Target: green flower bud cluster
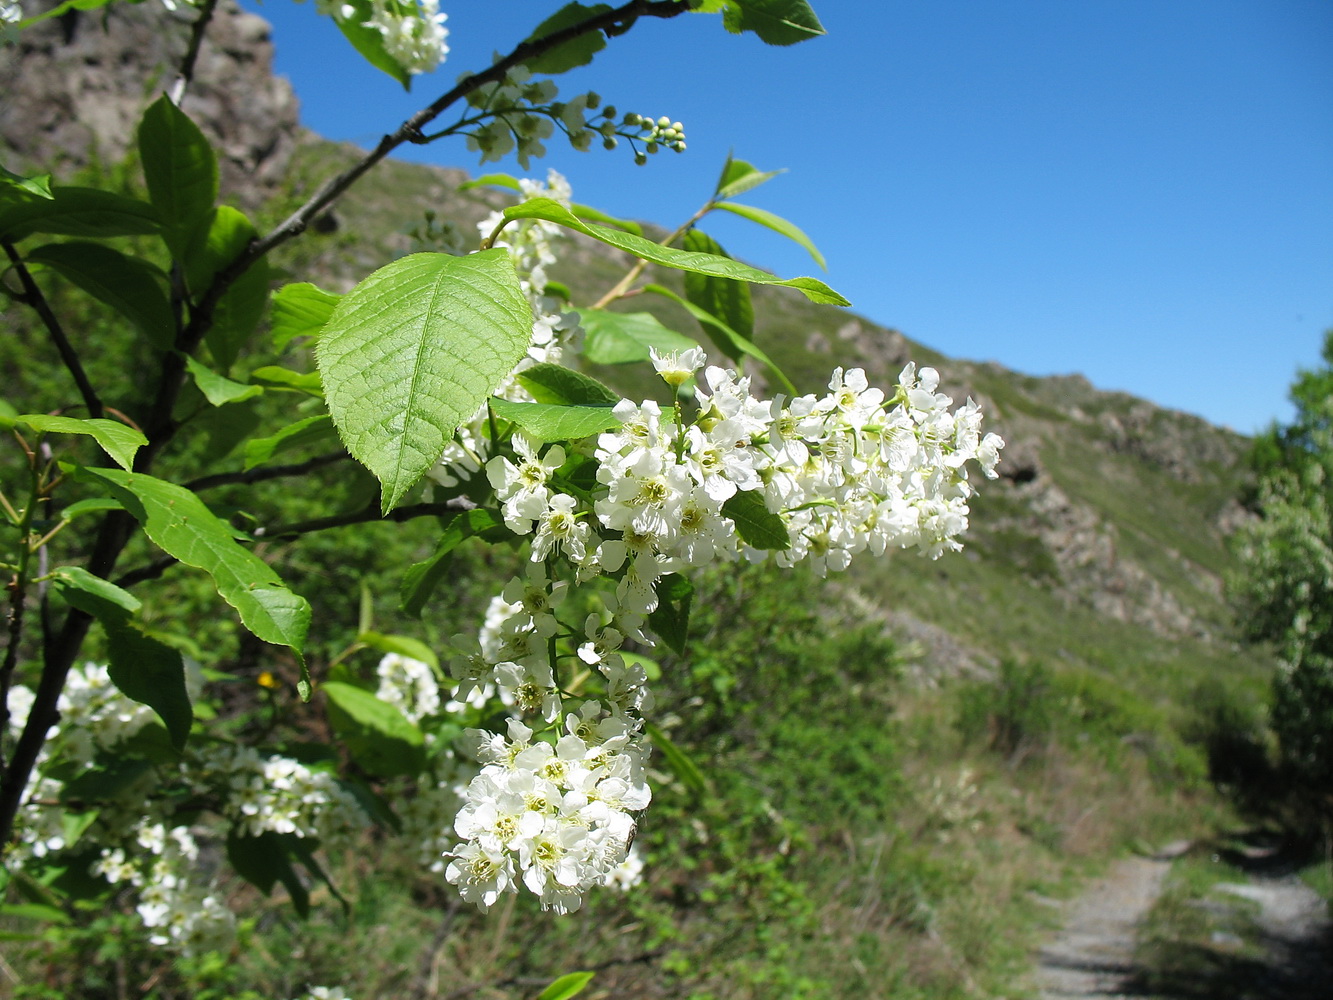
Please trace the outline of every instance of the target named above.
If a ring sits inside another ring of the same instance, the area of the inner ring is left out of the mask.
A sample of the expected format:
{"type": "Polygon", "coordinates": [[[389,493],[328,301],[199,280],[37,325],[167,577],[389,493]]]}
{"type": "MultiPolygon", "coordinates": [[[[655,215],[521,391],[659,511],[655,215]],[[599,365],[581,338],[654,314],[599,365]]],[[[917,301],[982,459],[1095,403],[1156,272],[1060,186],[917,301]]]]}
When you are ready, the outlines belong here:
{"type": "Polygon", "coordinates": [[[631,112],[625,115],[623,123],[626,127],[638,129],[638,134],[633,137],[645,141],[644,151],[636,150],[635,162],[640,165],[646,163],[647,155],[656,153],[659,148],[668,148],[678,153],[686,151],[684,127],[682,123],[663,116],[654,119],[649,116],[640,115],[631,112]]]}

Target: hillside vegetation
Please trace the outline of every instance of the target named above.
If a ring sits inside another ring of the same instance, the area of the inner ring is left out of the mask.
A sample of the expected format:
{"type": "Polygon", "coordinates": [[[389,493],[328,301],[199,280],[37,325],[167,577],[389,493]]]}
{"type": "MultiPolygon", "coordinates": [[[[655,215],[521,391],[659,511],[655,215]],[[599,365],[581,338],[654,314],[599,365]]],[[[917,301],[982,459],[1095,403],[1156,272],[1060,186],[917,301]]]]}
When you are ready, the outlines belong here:
{"type": "MultiPolygon", "coordinates": [[[[938,367],[953,398],[975,397],[1007,444],[997,482],[981,484],[964,551],[932,561],[897,552],[828,579],[751,567],[718,567],[700,587],[685,651],[663,657],[656,689],[671,739],[694,767],[658,760],[653,803],[639,836],[649,860],[644,885],[624,895],[604,891],[580,914],[556,919],[514,896],[486,916],[460,908],[441,877],[375,844],[329,862],[347,909],[326,894],[307,923],[296,920],[280,890],[270,899],[239,883],[229,889],[247,919],[241,949],[171,966],[134,942],[132,913],[83,912],[64,933],[5,946],[13,996],[264,998],[295,996],[305,984],[338,982],[354,997],[531,997],[562,971],[597,969],[589,996],[651,998],[933,998],[1024,995],[1035,945],[1054,922],[1052,903],[1117,854],[1212,832],[1235,818],[1214,780],[1226,777],[1225,738],[1255,739],[1273,663],[1238,643],[1223,595],[1228,532],[1242,517],[1244,438],[1194,417],[1093,387],[1083,377],[1031,378],[993,363],[951,359],[854,314],[767,289],[755,292],[756,339],[803,393],[823,387],[833,366],[865,367],[873,384],[891,385],[906,360],[938,367]]],[[[293,586],[311,599],[321,634],[309,653],[317,679],[364,622],[433,643],[476,625],[489,582],[508,569],[504,554],[465,553],[450,592],[416,621],[397,609],[397,576],[433,547],[432,524],[416,523],[345,545],[335,532],[281,567],[293,586]]],[[[375,183],[355,187],[307,237],[286,247],[277,262],[292,274],[340,292],[389,260],[418,249],[457,249],[475,241],[475,223],[505,196],[485,188],[458,191],[464,173],[387,161],[375,183]]],[[[356,151],[305,134],[294,140],[257,216],[274,222],[356,151]]],[[[611,251],[571,241],[554,276],[585,302],[612,286],[626,267],[611,251]]],[[[197,643],[242,678],[294,669],[201,613],[197,643]]],[[[2,360],[28,385],[58,398],[54,364],[18,317],[2,360]]],[[[640,365],[594,372],[626,395],[658,394],[660,385],[640,365]]],[[[364,504],[365,477],[342,464],[324,471],[329,496],[364,504]]],[[[85,328],[108,344],[98,366],[126,366],[107,317],[91,313],[85,328]]],[[[692,318],[667,302],[632,302],[688,336],[700,335],[692,318]]],[[[303,726],[294,694],[275,696],[283,726],[303,726]]],[[[77,160],[70,169],[129,179],[132,169],[77,160]]],[[[174,598],[187,608],[209,606],[182,575],[174,598]]],[[[236,695],[236,718],[255,705],[252,691],[236,695]]],[[[310,364],[297,348],[283,364],[310,364]]]]}

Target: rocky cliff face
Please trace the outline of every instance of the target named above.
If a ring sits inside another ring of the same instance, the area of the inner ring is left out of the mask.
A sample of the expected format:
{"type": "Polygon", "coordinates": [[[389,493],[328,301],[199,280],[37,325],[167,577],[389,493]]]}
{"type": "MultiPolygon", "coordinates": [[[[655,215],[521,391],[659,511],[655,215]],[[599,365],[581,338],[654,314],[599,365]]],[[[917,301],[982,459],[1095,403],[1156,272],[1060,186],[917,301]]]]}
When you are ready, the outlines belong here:
{"type": "MultiPolygon", "coordinates": [[[[137,121],[155,92],[170,86],[174,78],[163,66],[178,66],[188,46],[191,22],[199,15],[189,7],[168,14],[156,3],[115,3],[94,12],[75,11],[25,30],[16,46],[0,49],[0,160],[11,170],[54,169],[58,179],[68,179],[90,163],[117,163],[133,143],[137,121]]],[[[182,106],[219,150],[222,192],[233,202],[251,211],[275,190],[289,162],[298,136],[298,104],[287,80],[272,75],[272,44],[269,23],[226,0],[219,4],[198,57],[193,80],[182,106]]],[[[41,5],[24,5],[35,13],[41,5]]]]}

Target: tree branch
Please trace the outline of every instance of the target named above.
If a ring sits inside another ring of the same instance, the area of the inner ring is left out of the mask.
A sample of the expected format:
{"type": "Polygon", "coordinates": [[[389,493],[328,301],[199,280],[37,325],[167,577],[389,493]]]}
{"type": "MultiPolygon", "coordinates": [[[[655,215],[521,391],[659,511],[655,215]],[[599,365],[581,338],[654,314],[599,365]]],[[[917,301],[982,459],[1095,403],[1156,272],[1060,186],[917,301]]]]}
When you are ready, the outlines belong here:
{"type": "Polygon", "coordinates": [[[179,106],[193,78],[194,69],[204,36],[214,14],[218,0],[204,0],[200,7],[200,13],[191,26],[190,42],[180,67],[177,78],[173,84],[169,95],[172,102],[179,106]]]}
{"type": "Polygon", "coordinates": [[[73,377],[91,417],[100,418],[103,414],[103,407],[60,323],[13,244],[8,241],[0,241],[18,277],[24,293],[16,299],[34,309],[45,325],[65,366],[73,377]]]}
{"type": "Polygon", "coordinates": [[[184,484],[184,488],[197,492],[201,490],[227,485],[239,484],[246,485],[277,478],[303,475],[313,470],[351,457],[346,451],[340,451],[314,457],[303,463],[261,467],[242,472],[221,473],[203,477],[184,484]]]}

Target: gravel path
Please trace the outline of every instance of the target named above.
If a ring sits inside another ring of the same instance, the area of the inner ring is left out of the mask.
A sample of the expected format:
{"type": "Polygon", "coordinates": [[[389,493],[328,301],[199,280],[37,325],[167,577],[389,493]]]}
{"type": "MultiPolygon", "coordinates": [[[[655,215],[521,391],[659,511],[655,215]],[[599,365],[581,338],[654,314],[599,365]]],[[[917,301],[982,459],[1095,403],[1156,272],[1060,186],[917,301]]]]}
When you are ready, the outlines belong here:
{"type": "MultiPolygon", "coordinates": [[[[1238,863],[1253,862],[1248,881],[1215,885],[1213,899],[1236,896],[1257,904],[1255,940],[1264,947],[1265,960],[1226,964],[1226,951],[1219,952],[1218,976],[1208,979],[1214,986],[1196,980],[1188,992],[1152,996],[1157,1000],[1188,997],[1192,1000],[1227,1000],[1239,996],[1276,1000],[1333,1000],[1333,924],[1323,899],[1277,860],[1263,853],[1236,859],[1238,863]]],[[[1189,846],[1177,843],[1153,858],[1136,857],[1122,860],[1080,896],[1066,904],[1064,928],[1040,951],[1035,983],[1040,1000],[1143,1000],[1150,996],[1135,986],[1134,952],[1136,927],[1161,892],[1174,859],[1189,846]]]]}
{"type": "Polygon", "coordinates": [[[1134,857],[1118,861],[1108,873],[1066,906],[1065,926],[1040,953],[1036,984],[1041,1000],[1067,1000],[1071,998],[1100,998],[1106,1000],[1137,995],[1121,991],[1134,974],[1135,925],[1146,914],[1161,891],[1171,865],[1170,859],[1134,857]]]}

